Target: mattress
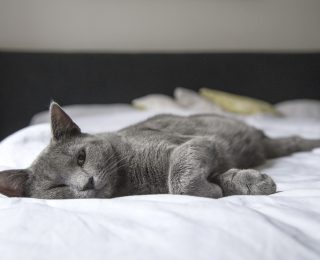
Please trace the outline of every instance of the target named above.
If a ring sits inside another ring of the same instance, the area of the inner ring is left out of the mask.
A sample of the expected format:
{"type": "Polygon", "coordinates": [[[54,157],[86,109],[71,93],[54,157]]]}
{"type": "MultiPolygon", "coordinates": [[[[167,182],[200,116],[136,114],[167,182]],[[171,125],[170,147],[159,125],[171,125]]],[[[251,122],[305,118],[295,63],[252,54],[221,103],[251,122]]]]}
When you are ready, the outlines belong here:
{"type": "MultiPolygon", "coordinates": [[[[312,151],[296,153],[289,156],[268,161],[258,169],[272,176],[278,187],[278,192],[270,196],[233,196],[215,199],[175,195],[153,195],[133,196],[110,199],[50,200],[0,197],[0,245],[1,259],[111,259],[247,259],[320,259],[320,148],[312,151]]],[[[34,124],[13,134],[0,143],[0,170],[27,167],[50,140],[50,129],[47,123],[38,124],[33,120],[34,124]]],[[[113,131],[142,120],[160,111],[139,111],[125,105],[114,105],[96,109],[80,106],[71,108],[70,113],[83,131],[93,133],[104,131],[113,131]]],[[[264,130],[266,134],[273,137],[297,134],[309,138],[320,138],[320,121],[312,118],[281,118],[262,116],[255,116],[242,119],[250,124],[264,130]]],[[[187,114],[184,110],[172,110],[166,113],[187,114]]]]}

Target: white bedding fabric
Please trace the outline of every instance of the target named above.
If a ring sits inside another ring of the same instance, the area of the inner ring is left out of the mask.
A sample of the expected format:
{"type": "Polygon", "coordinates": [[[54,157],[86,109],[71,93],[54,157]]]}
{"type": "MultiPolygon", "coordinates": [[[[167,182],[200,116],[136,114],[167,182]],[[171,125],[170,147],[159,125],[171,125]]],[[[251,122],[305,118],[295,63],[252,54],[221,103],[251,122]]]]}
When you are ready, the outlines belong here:
{"type": "MultiPolygon", "coordinates": [[[[287,157],[269,161],[259,168],[274,178],[280,192],[270,196],[232,196],[216,200],[188,196],[160,195],[136,196],[102,200],[98,199],[80,200],[44,200],[21,198],[0,198],[0,259],[40,259],[93,259],[232,259],[260,260],[265,259],[320,259],[320,148],[309,152],[298,153],[287,157]]],[[[0,169],[27,167],[49,140],[50,132],[47,123],[28,127],[14,134],[0,143],[0,169]]],[[[115,130],[143,119],[158,111],[142,112],[122,106],[120,113],[115,109],[112,113],[91,115],[81,113],[81,106],[76,109],[80,113],[73,118],[83,130],[91,133],[109,130],[115,130]]],[[[251,124],[264,130],[271,136],[285,136],[298,133],[308,138],[320,138],[320,121],[309,119],[285,119],[261,117],[252,117],[245,120],[251,124]]],[[[183,114],[186,112],[176,110],[172,112],[183,114]]]]}
{"type": "Polygon", "coordinates": [[[277,110],[285,116],[290,117],[303,118],[305,117],[312,118],[320,120],[320,101],[318,100],[299,99],[297,100],[290,100],[279,103],[275,106],[277,110]]]}

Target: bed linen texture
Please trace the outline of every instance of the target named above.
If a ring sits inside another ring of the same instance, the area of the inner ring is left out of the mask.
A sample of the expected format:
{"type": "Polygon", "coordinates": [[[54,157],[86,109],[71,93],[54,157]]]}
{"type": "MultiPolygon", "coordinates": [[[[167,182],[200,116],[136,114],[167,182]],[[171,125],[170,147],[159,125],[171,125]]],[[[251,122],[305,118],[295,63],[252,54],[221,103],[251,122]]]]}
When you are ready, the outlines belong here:
{"type": "MultiPolygon", "coordinates": [[[[312,151],[297,153],[289,156],[269,161],[257,168],[273,177],[277,184],[279,192],[270,196],[234,196],[217,199],[172,195],[149,195],[125,197],[112,199],[56,200],[44,200],[25,198],[8,198],[0,195],[0,259],[7,260],[25,259],[29,260],[46,259],[182,259],[244,259],[248,260],[265,259],[320,259],[320,148],[312,151]]],[[[50,140],[50,129],[48,124],[36,124],[16,132],[0,143],[0,170],[27,167],[50,140]]],[[[151,116],[160,111],[138,111],[128,106],[106,114],[101,113],[79,116],[75,115],[74,119],[83,130],[92,133],[104,131],[113,131],[151,116]]],[[[250,124],[262,129],[269,135],[275,137],[296,134],[309,138],[320,138],[320,121],[309,118],[280,118],[259,116],[243,119],[250,124]]],[[[181,110],[166,111],[178,114],[187,114],[181,110]]]]}

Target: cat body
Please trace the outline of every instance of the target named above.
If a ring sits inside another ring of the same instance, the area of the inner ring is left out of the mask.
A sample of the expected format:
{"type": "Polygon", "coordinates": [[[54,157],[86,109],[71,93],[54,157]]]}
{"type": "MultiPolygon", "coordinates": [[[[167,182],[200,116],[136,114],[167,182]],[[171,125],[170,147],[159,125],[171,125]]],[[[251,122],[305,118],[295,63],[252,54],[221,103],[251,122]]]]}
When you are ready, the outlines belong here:
{"type": "Polygon", "coordinates": [[[267,175],[249,168],[262,164],[266,159],[284,156],[297,151],[306,151],[316,147],[320,147],[320,140],[308,140],[298,137],[293,137],[274,139],[267,137],[263,132],[240,121],[212,114],[183,117],[174,115],[159,115],[115,132],[92,135],[82,133],[80,129],[64,111],[55,103],[51,103],[51,117],[52,139],[50,143],[38,157],[29,168],[21,170],[8,170],[0,173],[0,192],[10,196],[23,196],[48,199],[73,198],[108,198],[131,195],[170,193],[219,198],[223,196],[248,194],[257,195],[267,195],[276,192],[276,186],[273,180],[267,175]]]}
{"type": "MultiPolygon", "coordinates": [[[[209,115],[197,115],[186,117],[171,115],[159,115],[137,124],[121,130],[116,133],[117,137],[114,147],[121,161],[123,160],[123,167],[120,163],[120,171],[125,177],[118,190],[119,191],[124,190],[122,194],[128,195],[135,194],[170,193],[169,175],[170,169],[170,163],[179,156],[173,152],[183,145],[194,142],[204,142],[203,146],[204,154],[207,150],[206,145],[211,146],[209,155],[211,161],[220,160],[219,167],[215,168],[215,172],[210,172],[211,177],[232,168],[247,168],[261,164],[264,160],[264,152],[258,142],[264,137],[262,132],[251,127],[239,121],[219,116],[220,115],[207,114],[209,115]],[[129,185],[122,185],[125,183],[129,185]]],[[[192,149],[192,144],[191,147],[185,147],[184,150],[192,149]]],[[[101,134],[107,139],[111,137],[101,134]]]]}

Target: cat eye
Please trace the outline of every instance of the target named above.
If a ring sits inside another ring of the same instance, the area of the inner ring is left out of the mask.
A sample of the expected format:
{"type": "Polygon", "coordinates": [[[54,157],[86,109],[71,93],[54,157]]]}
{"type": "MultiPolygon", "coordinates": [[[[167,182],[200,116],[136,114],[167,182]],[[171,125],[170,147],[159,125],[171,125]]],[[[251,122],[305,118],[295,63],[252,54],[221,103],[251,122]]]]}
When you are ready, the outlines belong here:
{"type": "Polygon", "coordinates": [[[81,150],[78,155],[77,159],[77,163],[81,168],[84,164],[86,159],[86,155],[85,150],[81,150]]]}

